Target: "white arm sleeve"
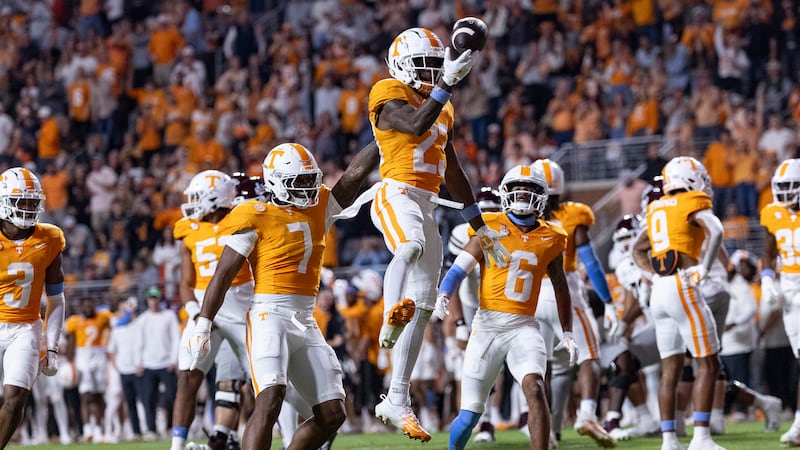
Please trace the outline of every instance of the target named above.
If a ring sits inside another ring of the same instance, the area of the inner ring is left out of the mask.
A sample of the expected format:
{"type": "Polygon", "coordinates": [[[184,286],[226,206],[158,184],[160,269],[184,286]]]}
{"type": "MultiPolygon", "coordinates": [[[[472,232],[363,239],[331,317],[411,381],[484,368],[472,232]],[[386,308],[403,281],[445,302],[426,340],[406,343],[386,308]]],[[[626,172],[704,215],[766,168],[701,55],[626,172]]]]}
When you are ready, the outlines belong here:
{"type": "Polygon", "coordinates": [[[250,230],[243,233],[239,233],[227,236],[223,241],[223,244],[246,258],[253,250],[258,238],[257,232],[250,230]]]}
{"type": "Polygon", "coordinates": [[[58,347],[58,342],[61,334],[65,319],[65,297],[63,292],[58,294],[52,295],[47,297],[47,306],[45,316],[46,338],[47,350],[56,350],[58,347]]]}
{"type": "Polygon", "coordinates": [[[721,222],[713,213],[711,209],[706,209],[694,213],[694,219],[702,224],[707,231],[708,234],[706,238],[708,241],[705,253],[703,255],[701,263],[709,272],[717,259],[719,250],[722,242],[723,234],[723,228],[721,222]]]}

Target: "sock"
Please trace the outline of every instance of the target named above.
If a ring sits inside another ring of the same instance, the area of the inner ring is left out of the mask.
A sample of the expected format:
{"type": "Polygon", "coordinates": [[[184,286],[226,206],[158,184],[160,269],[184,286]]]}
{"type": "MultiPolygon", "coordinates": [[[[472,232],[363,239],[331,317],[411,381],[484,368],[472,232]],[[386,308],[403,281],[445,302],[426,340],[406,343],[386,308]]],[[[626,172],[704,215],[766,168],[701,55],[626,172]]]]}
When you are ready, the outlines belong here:
{"type": "Polygon", "coordinates": [[[675,432],[676,431],[666,431],[662,432],[662,438],[664,443],[677,442],[677,436],[675,432]]]}
{"type": "Polygon", "coordinates": [[[90,436],[92,435],[93,427],[91,423],[87,423],[83,425],[83,436],[86,437],[90,436]]]}
{"type": "Polygon", "coordinates": [[[219,435],[223,435],[220,437],[224,437],[227,440],[227,436],[231,434],[231,429],[223,425],[219,424],[215,424],[213,428],[213,431],[219,435]]]}
{"type": "Polygon", "coordinates": [[[697,439],[711,439],[710,431],[709,427],[699,426],[695,426],[694,428],[694,432],[692,440],[697,439]]]}
{"type": "Polygon", "coordinates": [[[711,416],[708,424],[714,424],[715,427],[724,427],[724,416],[723,409],[717,408],[713,408],[711,412],[711,416]]]}
{"type": "Polygon", "coordinates": [[[495,425],[499,423],[501,419],[501,416],[499,407],[493,406],[491,406],[490,409],[490,415],[489,413],[491,423],[495,425]]]}
{"type": "Polygon", "coordinates": [[[582,399],[580,402],[579,412],[579,416],[582,416],[585,420],[596,419],[596,409],[597,403],[595,399],[582,399]]]}
{"type": "Polygon", "coordinates": [[[792,426],[793,428],[800,429],[800,409],[796,410],[792,426]]]}
{"type": "Polygon", "coordinates": [[[393,405],[405,405],[408,401],[409,394],[410,378],[417,360],[424,338],[425,329],[431,316],[432,310],[417,308],[414,317],[406,326],[399,338],[392,352],[392,377],[388,397],[393,405]]]}
{"type": "Polygon", "coordinates": [[[613,411],[609,410],[606,415],[605,418],[606,421],[610,421],[616,419],[620,419],[622,416],[620,412],[618,411],[613,411]]]}
{"type": "Polygon", "coordinates": [[[405,258],[395,255],[387,266],[384,277],[384,319],[391,308],[401,300],[405,294],[408,280],[412,266],[405,258]]]}
{"type": "Polygon", "coordinates": [[[551,411],[551,430],[558,435],[560,434],[565,409],[568,402],[572,387],[573,382],[571,376],[565,373],[554,374],[551,379],[552,400],[551,411]]]}
{"type": "Polygon", "coordinates": [[[188,436],[188,428],[186,427],[173,426],[172,431],[172,437],[171,450],[183,450],[188,436]]]}
{"type": "Polygon", "coordinates": [[[480,418],[481,414],[474,412],[462,409],[450,425],[450,436],[448,450],[463,450],[469,440],[473,429],[480,418]]]}
{"type": "Polygon", "coordinates": [[[676,432],[682,435],[685,435],[685,410],[676,410],[675,418],[676,424],[675,428],[676,432]]]}

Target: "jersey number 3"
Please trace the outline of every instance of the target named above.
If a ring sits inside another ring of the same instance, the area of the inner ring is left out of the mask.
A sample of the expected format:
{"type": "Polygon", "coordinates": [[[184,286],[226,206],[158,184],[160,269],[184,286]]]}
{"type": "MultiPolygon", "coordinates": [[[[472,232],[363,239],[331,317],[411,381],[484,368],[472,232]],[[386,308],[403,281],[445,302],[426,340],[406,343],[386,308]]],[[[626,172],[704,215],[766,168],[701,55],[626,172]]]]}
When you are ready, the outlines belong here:
{"type": "Polygon", "coordinates": [[[6,306],[17,308],[24,308],[28,305],[34,277],[34,266],[28,262],[14,262],[9,265],[7,270],[9,278],[16,278],[15,288],[20,288],[20,290],[15,289],[11,292],[6,292],[3,297],[3,301],[6,306]],[[18,291],[20,293],[18,298],[17,296],[18,291]]]}

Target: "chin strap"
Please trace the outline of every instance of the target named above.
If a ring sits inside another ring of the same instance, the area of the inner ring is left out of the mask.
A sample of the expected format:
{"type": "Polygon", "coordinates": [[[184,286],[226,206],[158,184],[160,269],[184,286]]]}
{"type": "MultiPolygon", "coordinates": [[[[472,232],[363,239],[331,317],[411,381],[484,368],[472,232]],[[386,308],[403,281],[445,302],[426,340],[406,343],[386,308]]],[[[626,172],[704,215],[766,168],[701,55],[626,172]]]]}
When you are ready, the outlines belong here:
{"type": "Polygon", "coordinates": [[[538,217],[533,214],[521,217],[516,215],[513,213],[508,213],[507,215],[512,222],[516,225],[521,226],[531,226],[535,225],[538,221],[538,217]]]}

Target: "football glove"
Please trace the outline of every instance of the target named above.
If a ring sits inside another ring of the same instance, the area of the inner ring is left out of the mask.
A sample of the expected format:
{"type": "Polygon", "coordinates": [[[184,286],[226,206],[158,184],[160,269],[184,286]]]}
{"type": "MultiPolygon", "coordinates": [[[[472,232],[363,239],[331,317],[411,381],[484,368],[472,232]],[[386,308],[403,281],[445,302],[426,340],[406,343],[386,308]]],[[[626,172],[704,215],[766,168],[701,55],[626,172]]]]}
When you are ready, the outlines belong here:
{"type": "Polygon", "coordinates": [[[484,225],[476,231],[484,256],[487,267],[494,265],[499,268],[503,268],[507,266],[510,258],[510,253],[498,240],[508,235],[506,233],[502,233],[492,230],[488,226],[484,225]]]}
{"type": "Polygon", "coordinates": [[[446,294],[442,293],[437,298],[432,315],[436,319],[443,320],[449,313],[448,308],[450,300],[446,294]]]}
{"type": "Polygon", "coordinates": [[[211,345],[210,335],[212,322],[208,318],[202,317],[198,317],[195,326],[194,332],[189,341],[189,350],[192,356],[192,361],[189,370],[194,370],[201,359],[209,353],[211,345]]]}
{"type": "Polygon", "coordinates": [[[561,342],[553,349],[556,351],[563,349],[567,350],[569,354],[569,365],[573,366],[577,363],[579,356],[579,349],[572,332],[564,332],[562,338],[561,342]]]}
{"type": "Polygon", "coordinates": [[[462,53],[456,59],[451,59],[451,49],[446,47],[442,71],[442,80],[449,86],[453,86],[457,84],[466,77],[469,73],[475,60],[472,58],[473,50],[467,50],[462,53]]]}
{"type": "Polygon", "coordinates": [[[620,326],[620,322],[616,307],[613,301],[608,301],[610,302],[605,303],[604,314],[604,327],[607,331],[609,336],[615,336],[618,332],[620,326]]]}
{"type": "Polygon", "coordinates": [[[58,370],[58,354],[57,350],[52,349],[48,349],[46,353],[41,371],[45,376],[51,377],[57,374],[58,370]]]}

